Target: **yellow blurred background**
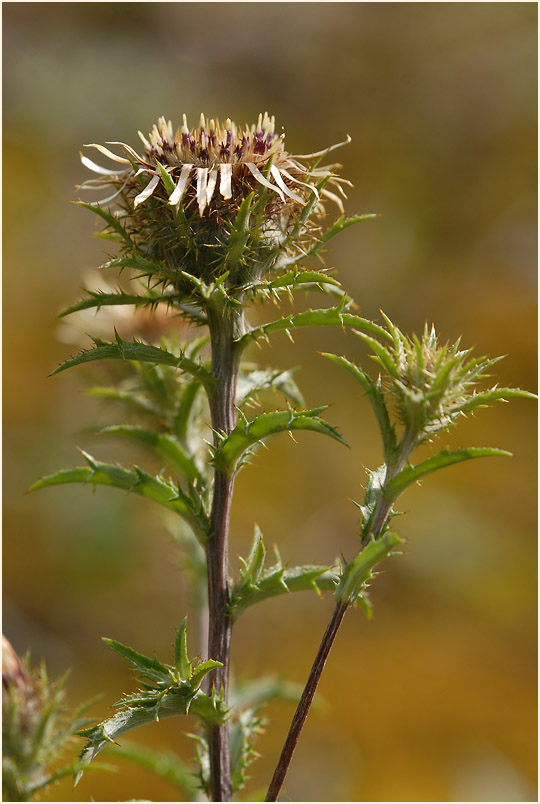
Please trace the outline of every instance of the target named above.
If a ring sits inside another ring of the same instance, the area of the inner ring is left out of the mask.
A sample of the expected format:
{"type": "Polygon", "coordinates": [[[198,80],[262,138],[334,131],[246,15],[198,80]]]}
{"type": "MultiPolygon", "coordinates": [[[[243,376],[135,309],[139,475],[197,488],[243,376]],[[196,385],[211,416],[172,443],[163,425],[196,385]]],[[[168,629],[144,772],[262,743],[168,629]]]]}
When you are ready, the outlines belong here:
{"type": "MultiPolygon", "coordinates": [[[[188,580],[154,506],[114,490],[65,487],[25,496],[25,491],[40,475],[80,463],[76,443],[102,459],[144,462],[146,456],[91,437],[88,427],[107,418],[99,402],[85,396],[78,369],[51,379],[47,375],[71,350],[57,340],[56,312],[79,297],[85,271],[103,262],[106,242],[92,238],[94,217],[71,203],[75,184],[89,176],[77,156],[83,143],[119,140],[137,146],[137,129],[147,132],[160,114],[179,123],[184,112],[193,126],[201,113],[250,123],[265,108],[285,127],[288,151],[306,154],[352,135],[352,144],[337,153],[352,183],[346,212],[378,212],[380,217],[348,230],[334,242],[326,258],[368,318],[383,310],[409,333],[433,321],[444,339],[462,338],[478,354],[509,355],[497,368],[497,382],[536,390],[536,4],[525,3],[4,3],[4,630],[16,649],[45,659],[53,676],[70,666],[69,703],[105,693],[92,712],[99,719],[122,693],[135,688],[126,664],[102,645],[98,635],[110,636],[168,660],[175,629],[186,612],[193,614],[188,580]]],[[[512,450],[514,458],[482,460],[446,470],[406,493],[395,528],[408,540],[404,556],[390,560],[372,588],[375,616],[369,623],[358,610],[349,613],[322,679],[323,706],[310,716],[283,792],[284,801],[536,801],[536,413],[534,403],[520,400],[479,413],[442,440],[452,446],[489,445],[512,450]]],[[[264,366],[303,366],[297,377],[309,407],[331,402],[327,418],[342,430],[351,450],[312,434],[274,440],[237,479],[230,555],[246,554],[255,521],[289,563],[331,563],[339,553],[354,556],[357,512],[349,500],[361,498],[366,467],[377,467],[381,455],[371,412],[353,380],[316,354],[330,350],[367,363],[367,353],[352,335],[320,329],[299,333],[294,346],[280,334],[256,356],[264,366]]],[[[254,606],[235,628],[233,654],[235,678],[277,673],[303,683],[332,609],[332,601],[304,593],[254,606]]],[[[88,774],[74,791],[67,780],[47,794],[49,800],[179,799],[175,789],[119,761],[120,774],[88,774]]],[[[293,711],[290,703],[269,706],[270,726],[257,746],[263,757],[253,765],[246,797],[269,782],[293,711]]],[[[140,731],[133,739],[190,757],[192,723],[175,719],[140,731]]],[[[258,311],[251,320],[274,316],[276,311],[258,311]]]]}

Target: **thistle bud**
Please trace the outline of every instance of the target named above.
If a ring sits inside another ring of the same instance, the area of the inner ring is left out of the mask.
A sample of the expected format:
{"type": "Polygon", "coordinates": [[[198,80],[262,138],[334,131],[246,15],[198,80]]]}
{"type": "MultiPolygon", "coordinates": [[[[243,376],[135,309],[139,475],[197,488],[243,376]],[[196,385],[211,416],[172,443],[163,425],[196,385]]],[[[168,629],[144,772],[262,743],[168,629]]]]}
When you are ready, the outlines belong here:
{"type": "Polygon", "coordinates": [[[71,764],[65,772],[61,769],[50,770],[55,766],[63,749],[70,738],[86,721],[79,717],[82,709],[72,718],[67,717],[63,705],[62,682],[49,683],[44,667],[31,671],[27,659],[21,660],[6,637],[2,635],[2,718],[3,768],[2,783],[4,801],[28,801],[33,799],[36,793],[72,770],[71,764]]]}
{"type": "Polygon", "coordinates": [[[398,421],[403,427],[409,449],[428,440],[440,431],[450,428],[462,416],[478,407],[499,399],[505,399],[525,394],[516,389],[494,387],[483,391],[477,391],[479,383],[489,376],[489,370],[501,358],[472,357],[472,349],[461,350],[459,340],[452,344],[441,344],[434,327],[425,326],[422,336],[407,337],[385,316],[392,339],[392,346],[384,346],[359,331],[359,336],[373,347],[375,352],[374,359],[384,368],[383,386],[393,400],[398,421]]]}
{"type": "Polygon", "coordinates": [[[3,700],[8,699],[13,691],[17,691],[24,695],[28,695],[31,688],[31,684],[28,672],[20,658],[16,653],[7,638],[2,633],[2,690],[3,700]]]}
{"type": "Polygon", "coordinates": [[[42,771],[41,763],[37,760],[39,741],[38,733],[44,716],[44,689],[38,678],[31,676],[27,663],[20,659],[7,639],[2,635],[2,709],[3,775],[3,790],[4,800],[15,801],[29,800],[29,790],[42,771]]]}

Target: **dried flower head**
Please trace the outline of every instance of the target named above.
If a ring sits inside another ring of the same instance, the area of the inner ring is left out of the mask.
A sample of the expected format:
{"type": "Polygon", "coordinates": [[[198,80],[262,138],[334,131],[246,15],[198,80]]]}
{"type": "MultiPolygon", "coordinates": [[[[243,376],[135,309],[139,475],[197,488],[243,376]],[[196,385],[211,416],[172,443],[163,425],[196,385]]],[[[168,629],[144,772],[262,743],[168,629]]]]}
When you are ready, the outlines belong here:
{"type": "MultiPolygon", "coordinates": [[[[111,197],[101,200],[101,204],[111,201],[120,194],[135,176],[148,174],[150,179],[142,191],[135,193],[132,206],[137,207],[151,197],[161,185],[167,196],[168,204],[174,206],[180,203],[187,192],[189,197],[186,207],[195,203],[200,215],[236,205],[260,183],[278,196],[283,205],[294,203],[304,205],[319,179],[327,178],[336,184],[341,195],[345,197],[340,185],[347,181],[331,173],[336,165],[309,169],[297,160],[319,158],[343,143],[335,145],[317,153],[292,156],[285,151],[283,135],[275,135],[275,118],[260,114],[256,124],[241,130],[228,118],[222,126],[218,120],[212,119],[207,123],[202,113],[197,127],[189,130],[185,114],[182,125],[175,133],[171,122],[161,117],[147,138],[139,131],[139,135],[144,145],[144,157],[124,143],[114,142],[106,143],[112,145],[121,145],[128,157],[119,156],[102,145],[89,144],[114,161],[131,166],[125,169],[111,170],[97,165],[85,156],[80,156],[86,167],[110,179],[90,180],[81,186],[101,188],[108,183],[118,188],[111,197]],[[169,192],[171,186],[164,173],[175,181],[174,189],[169,192]],[[267,165],[271,176],[265,177],[263,172],[267,165]]],[[[343,212],[341,198],[327,189],[321,189],[321,195],[334,200],[343,212]]],[[[132,183],[136,190],[138,183],[132,183]]]]}
{"type": "Polygon", "coordinates": [[[165,261],[169,269],[182,271],[207,281],[231,270],[231,250],[235,227],[244,226],[247,246],[242,245],[242,262],[249,270],[233,271],[227,285],[240,286],[279,265],[282,254],[300,256],[306,243],[316,235],[309,218],[324,214],[323,200],[330,199],[342,210],[343,184],[350,184],[335,173],[338,165],[320,166],[320,159],[343,142],[316,153],[293,156],[285,150],[283,134],[276,136],[274,117],[259,115],[257,123],[242,130],[228,118],[224,124],[201,115],[198,127],[189,130],[185,114],[182,125],[175,133],[171,122],[162,117],[147,137],[139,132],[144,148],[142,155],[126,144],[115,141],[106,144],[122,146],[122,156],[99,144],[89,145],[123,167],[115,170],[98,165],[81,155],[82,163],[100,176],[81,184],[80,189],[115,190],[94,205],[100,207],[116,202],[115,216],[128,234],[128,242],[149,258],[165,261]]]}

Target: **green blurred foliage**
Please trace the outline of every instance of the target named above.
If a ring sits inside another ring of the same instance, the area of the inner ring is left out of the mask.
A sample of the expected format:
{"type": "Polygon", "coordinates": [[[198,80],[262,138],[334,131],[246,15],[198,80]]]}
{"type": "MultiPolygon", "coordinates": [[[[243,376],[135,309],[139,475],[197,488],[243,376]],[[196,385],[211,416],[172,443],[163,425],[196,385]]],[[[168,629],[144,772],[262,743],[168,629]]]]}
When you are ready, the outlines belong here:
{"type": "MultiPolygon", "coordinates": [[[[406,331],[418,331],[433,320],[443,337],[476,346],[478,354],[509,354],[496,370],[500,383],[534,390],[536,358],[536,4],[525,3],[142,3],[9,3],[4,5],[4,629],[18,651],[45,658],[53,676],[71,665],[70,694],[74,703],[104,691],[95,717],[106,716],[108,704],[133,687],[126,667],[98,641],[100,633],[144,651],[166,655],[184,613],[193,614],[189,587],[172,542],[150,506],[110,489],[54,489],[23,496],[36,477],[79,462],[75,442],[103,460],[145,458],[89,437],[88,425],[106,423],[100,401],[83,396],[81,375],[46,376],[73,348],[57,341],[54,313],[78,297],[84,271],[101,263],[107,243],[90,239],[94,218],[72,204],[74,185],[88,176],[77,156],[83,143],[118,139],[133,145],[161,114],[175,121],[204,114],[249,122],[266,109],[286,128],[289,151],[307,153],[352,135],[352,144],[338,154],[353,184],[346,212],[377,212],[382,216],[345,232],[327,255],[367,318],[383,309],[406,331]]],[[[407,492],[398,531],[407,539],[405,556],[390,563],[373,589],[375,617],[369,624],[358,611],[349,614],[320,686],[327,707],[311,715],[283,793],[291,800],[532,800],[536,784],[535,405],[518,401],[476,415],[445,439],[450,446],[490,445],[512,450],[516,457],[454,467],[407,492]]],[[[254,520],[290,563],[331,563],[339,552],[354,555],[357,512],[348,500],[360,498],[365,469],[380,463],[380,448],[368,405],[351,379],[318,357],[317,350],[341,353],[358,362],[367,358],[358,338],[321,329],[298,333],[294,347],[283,334],[252,357],[277,367],[304,366],[297,376],[309,407],[333,402],[327,418],[347,437],[351,450],[308,434],[274,441],[239,478],[233,515],[231,561],[248,552],[254,520]]],[[[283,673],[302,683],[333,605],[309,594],[263,603],[247,612],[235,628],[233,658],[236,676],[283,673]]],[[[175,790],[141,770],[89,776],[73,792],[68,782],[54,789],[54,800],[177,799],[175,790]]],[[[252,790],[268,783],[292,714],[290,704],[270,707],[271,726],[258,745],[263,757],[252,768],[252,790]]],[[[169,722],[144,729],[136,738],[154,748],[171,747],[189,758],[191,723],[169,722]]],[[[273,314],[254,311],[253,322],[273,314]]]]}

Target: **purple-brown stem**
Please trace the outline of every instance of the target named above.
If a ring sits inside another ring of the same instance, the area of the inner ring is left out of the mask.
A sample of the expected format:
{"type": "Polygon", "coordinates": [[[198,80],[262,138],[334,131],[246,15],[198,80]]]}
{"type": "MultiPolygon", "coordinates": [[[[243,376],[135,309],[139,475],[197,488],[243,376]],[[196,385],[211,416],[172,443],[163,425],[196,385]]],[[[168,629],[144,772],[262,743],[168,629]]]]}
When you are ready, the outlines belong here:
{"type": "Polygon", "coordinates": [[[293,718],[290,729],[266,797],[265,801],[276,801],[284,780],[302,729],[309,711],[327,659],[348,606],[338,602],[322,640],[307,682],[293,718]]]}
{"type": "MultiPolygon", "coordinates": [[[[208,637],[208,656],[222,663],[223,667],[216,669],[209,682],[214,684],[218,695],[223,691],[225,703],[228,698],[228,686],[230,655],[231,631],[232,624],[227,611],[229,600],[228,555],[227,549],[229,517],[233,481],[222,473],[216,472],[214,488],[214,499],[212,510],[210,539],[207,550],[209,632],[208,637]]],[[[208,737],[210,763],[210,788],[212,801],[232,801],[232,790],[228,723],[222,726],[209,728],[208,737]]]]}
{"type": "MultiPolygon", "coordinates": [[[[209,625],[208,644],[208,657],[222,663],[222,667],[215,670],[209,677],[208,685],[215,684],[217,694],[222,694],[227,705],[232,623],[228,614],[230,587],[228,568],[228,534],[234,478],[217,469],[215,475],[209,537],[207,544],[208,600],[209,625]]],[[[243,314],[238,312],[230,313],[221,307],[214,311],[209,305],[208,316],[212,350],[212,370],[216,382],[215,391],[210,400],[212,427],[216,433],[228,434],[235,428],[237,416],[235,402],[239,360],[233,341],[242,333],[243,314]]],[[[229,735],[228,723],[208,729],[208,740],[210,764],[210,793],[212,801],[232,801],[229,735]]],[[[217,447],[218,439],[217,434],[213,442],[217,447]]]]}
{"type": "MultiPolygon", "coordinates": [[[[276,801],[284,780],[302,729],[306,719],[328,656],[348,606],[348,603],[338,603],[324,635],[290,728],[288,735],[266,797],[266,801],[276,801]]],[[[377,539],[383,531],[392,509],[392,503],[387,500],[382,489],[370,524],[369,535],[377,539]]],[[[403,468],[417,442],[417,431],[407,431],[402,441],[398,457],[395,463],[388,468],[384,485],[403,468]]]]}

